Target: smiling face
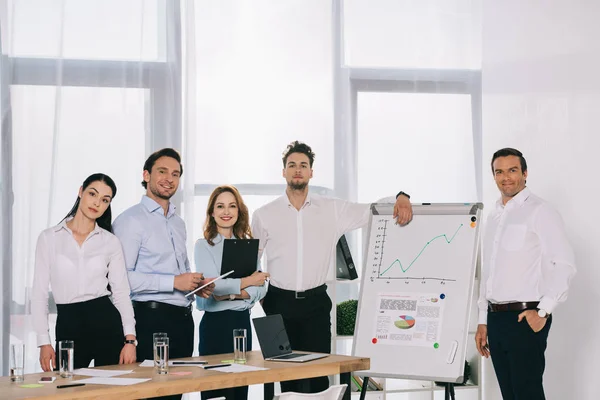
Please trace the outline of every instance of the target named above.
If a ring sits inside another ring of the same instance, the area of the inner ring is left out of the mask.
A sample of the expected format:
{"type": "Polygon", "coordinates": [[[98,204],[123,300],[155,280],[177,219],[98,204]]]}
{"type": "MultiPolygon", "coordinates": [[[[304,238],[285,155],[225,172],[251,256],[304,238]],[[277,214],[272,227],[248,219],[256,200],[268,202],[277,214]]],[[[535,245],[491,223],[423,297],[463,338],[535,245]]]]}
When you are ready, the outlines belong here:
{"type": "Polygon", "coordinates": [[[214,218],[218,232],[222,234],[227,233],[230,235],[231,230],[238,220],[238,205],[235,196],[230,192],[222,192],[216,199],[212,214],[210,215],[214,218]]]}
{"type": "Polygon", "coordinates": [[[504,157],[498,157],[493,163],[494,178],[496,182],[497,186],[501,193],[503,203],[505,204],[525,188],[527,176],[527,171],[522,171],[519,157],[511,155],[504,157]]]}
{"type": "Polygon", "coordinates": [[[96,181],[91,183],[85,188],[80,188],[79,193],[80,200],[78,208],[87,218],[94,220],[102,216],[109,206],[111,202],[113,194],[112,189],[102,181],[96,181]]]}
{"type": "Polygon", "coordinates": [[[180,165],[178,161],[171,157],[163,156],[156,160],[150,173],[146,170],[144,170],[143,177],[145,182],[147,182],[147,196],[155,200],[169,200],[176,192],[179,184],[181,172],[180,165]]]}
{"type": "Polygon", "coordinates": [[[308,156],[302,153],[292,153],[287,158],[286,165],[283,171],[283,176],[286,180],[288,187],[294,190],[302,190],[306,188],[313,175],[313,171],[310,166],[310,161],[308,156]]]}

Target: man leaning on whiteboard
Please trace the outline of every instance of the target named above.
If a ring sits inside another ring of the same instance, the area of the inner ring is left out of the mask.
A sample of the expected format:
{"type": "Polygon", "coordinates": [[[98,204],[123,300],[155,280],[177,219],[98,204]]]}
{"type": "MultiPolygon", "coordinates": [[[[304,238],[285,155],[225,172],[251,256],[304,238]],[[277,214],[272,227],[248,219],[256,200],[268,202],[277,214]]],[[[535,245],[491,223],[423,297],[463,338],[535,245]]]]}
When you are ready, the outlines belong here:
{"type": "Polygon", "coordinates": [[[545,366],[545,352],[548,334],[552,323],[552,314],[558,304],[566,299],[570,282],[576,271],[573,251],[566,234],[564,224],[558,212],[548,203],[535,195],[526,187],[527,163],[521,152],[511,148],[504,148],[494,153],[491,164],[494,177],[501,196],[488,218],[484,238],[484,257],[479,302],[479,323],[475,339],[478,352],[485,357],[491,357],[504,400],[545,400],[542,378],[545,366]]]}

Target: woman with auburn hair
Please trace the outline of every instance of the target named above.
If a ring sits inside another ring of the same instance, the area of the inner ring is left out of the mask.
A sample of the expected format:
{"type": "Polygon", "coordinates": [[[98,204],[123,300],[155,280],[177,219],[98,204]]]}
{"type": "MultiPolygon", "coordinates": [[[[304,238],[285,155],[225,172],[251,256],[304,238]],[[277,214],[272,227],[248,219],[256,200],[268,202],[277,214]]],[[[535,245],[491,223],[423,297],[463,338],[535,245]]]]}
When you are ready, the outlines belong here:
{"type": "Polygon", "coordinates": [[[45,372],[57,367],[55,350],[51,345],[48,323],[49,284],[51,285],[54,298],[57,305],[56,344],[62,340],[74,340],[74,368],[86,368],[93,359],[95,366],[135,363],[136,357],[135,319],[130,296],[130,290],[120,241],[112,234],[111,213],[111,203],[117,191],[114,181],[108,175],[97,173],[88,177],[79,189],[78,196],[72,209],[59,224],[43,231],[39,236],[36,249],[33,287],[31,305],[33,323],[40,351],[40,365],[45,372]]]}
{"type": "MultiPolygon", "coordinates": [[[[208,355],[233,352],[233,329],[245,328],[247,332],[247,351],[252,349],[250,311],[254,304],[265,296],[266,292],[265,282],[270,275],[258,270],[251,275],[242,279],[227,278],[216,281],[213,295],[207,299],[197,297],[197,308],[205,312],[199,327],[199,355],[208,355]]],[[[249,221],[248,209],[236,188],[232,186],[219,186],[210,195],[204,228],[204,239],[199,239],[195,245],[195,256],[196,272],[200,272],[207,276],[220,276],[224,241],[228,239],[247,239],[252,238],[249,221]]],[[[234,388],[202,392],[202,399],[225,397],[229,400],[247,399],[248,386],[234,388]]]]}

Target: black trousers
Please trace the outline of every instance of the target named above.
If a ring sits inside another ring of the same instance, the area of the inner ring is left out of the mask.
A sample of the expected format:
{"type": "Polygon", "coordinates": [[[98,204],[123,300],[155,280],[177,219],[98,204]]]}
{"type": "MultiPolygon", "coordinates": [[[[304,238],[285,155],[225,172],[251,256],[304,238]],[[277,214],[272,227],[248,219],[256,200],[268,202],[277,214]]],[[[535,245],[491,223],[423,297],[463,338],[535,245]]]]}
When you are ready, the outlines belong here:
{"type": "Polygon", "coordinates": [[[552,321],[552,316],[549,317],[547,323],[541,331],[535,333],[524,319],[518,323],[518,316],[521,312],[513,311],[504,312],[488,312],[488,340],[491,357],[502,394],[504,400],[545,400],[542,380],[545,367],[545,353],[548,335],[552,321]]]}
{"type": "Polygon", "coordinates": [[[101,366],[118,364],[121,351],[124,345],[124,336],[121,317],[119,312],[107,296],[83,302],[67,304],[57,304],[56,340],[57,364],[58,362],[58,342],[62,340],[74,340],[74,368],[86,368],[93,359],[95,366],[101,366]]]}
{"type": "MultiPolygon", "coordinates": [[[[217,312],[205,312],[199,326],[199,353],[201,356],[233,352],[233,329],[246,329],[247,333],[247,351],[252,351],[252,334],[249,310],[241,311],[226,310],[217,312]]],[[[201,396],[203,400],[220,397],[224,397],[228,400],[244,400],[248,398],[248,386],[208,391],[201,392],[201,396]]]]}
{"type": "MultiPolygon", "coordinates": [[[[191,308],[172,306],[165,303],[145,302],[133,302],[136,321],[136,330],[138,343],[137,350],[137,360],[141,362],[147,359],[154,360],[153,347],[153,333],[166,332],[169,339],[169,359],[191,357],[193,353],[194,329],[194,325],[191,312],[191,308]],[[152,309],[149,305],[153,303],[158,307],[152,309]]],[[[164,396],[160,399],[181,399],[181,395],[174,395],[172,396],[164,396]]]]}
{"type": "MultiPolygon", "coordinates": [[[[293,292],[269,289],[263,304],[263,309],[267,315],[278,314],[282,315],[285,327],[293,350],[327,353],[331,353],[331,325],[330,314],[332,306],[331,300],[325,291],[302,299],[296,299],[293,292]]],[[[314,378],[281,382],[282,392],[291,391],[302,393],[315,393],[325,390],[329,387],[329,377],[314,378]]]]}

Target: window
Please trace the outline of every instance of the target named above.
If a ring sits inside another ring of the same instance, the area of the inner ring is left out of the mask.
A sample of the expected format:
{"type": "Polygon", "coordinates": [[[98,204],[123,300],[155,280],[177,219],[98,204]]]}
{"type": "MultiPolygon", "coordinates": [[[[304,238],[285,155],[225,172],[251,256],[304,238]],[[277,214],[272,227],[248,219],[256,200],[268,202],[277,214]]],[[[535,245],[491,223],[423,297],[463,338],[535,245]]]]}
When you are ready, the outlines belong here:
{"type": "Polygon", "coordinates": [[[379,0],[376,7],[370,0],[344,0],[345,63],[354,67],[452,69],[479,69],[481,54],[481,6],[478,1],[466,0],[449,1],[445,0],[415,1],[379,0]]]}
{"type": "Polygon", "coordinates": [[[475,179],[474,154],[470,95],[461,94],[387,93],[368,93],[360,92],[358,96],[357,119],[358,145],[358,201],[370,202],[383,197],[395,195],[400,189],[410,193],[412,202],[477,202],[475,179]]]}
{"type": "Polygon", "coordinates": [[[204,1],[196,2],[196,71],[197,80],[196,183],[222,184],[229,182],[266,184],[283,184],[281,154],[290,141],[299,140],[308,143],[317,154],[313,184],[329,187],[333,187],[333,126],[331,60],[331,5],[320,0],[299,0],[282,2],[265,0],[249,3],[242,1],[224,2],[204,1]]]}
{"type": "Polygon", "coordinates": [[[132,60],[155,61],[164,60],[166,56],[164,35],[165,24],[159,17],[165,14],[166,0],[30,0],[26,1],[9,1],[10,53],[16,57],[60,58],[73,59],[102,60],[132,60]]]}

